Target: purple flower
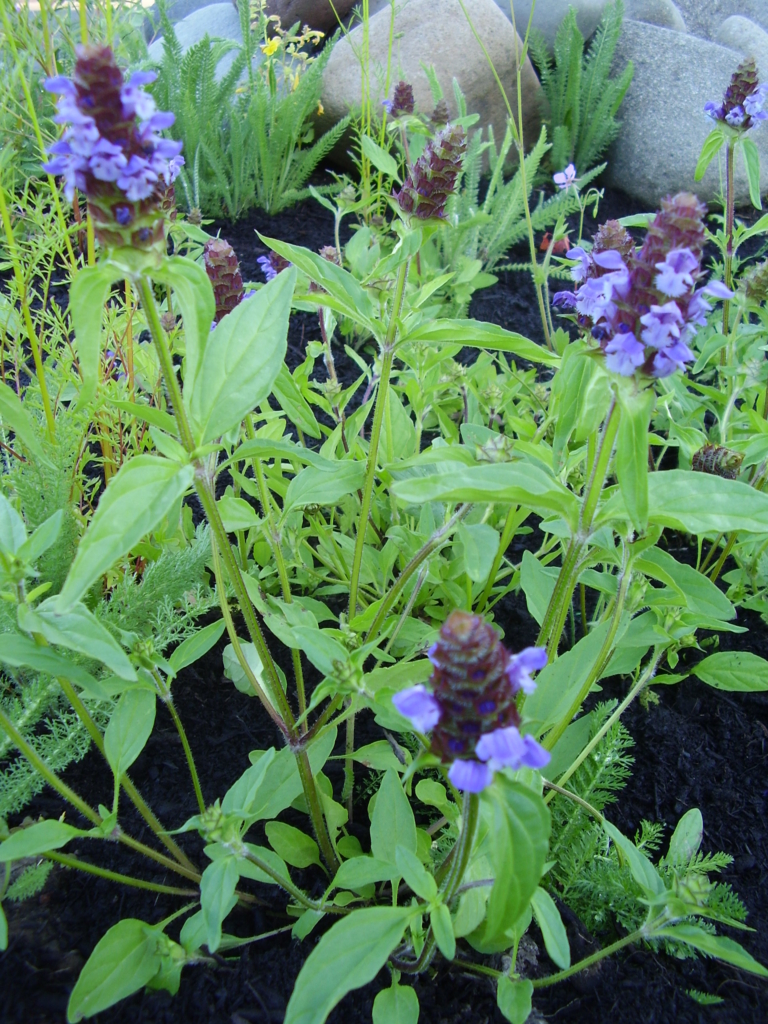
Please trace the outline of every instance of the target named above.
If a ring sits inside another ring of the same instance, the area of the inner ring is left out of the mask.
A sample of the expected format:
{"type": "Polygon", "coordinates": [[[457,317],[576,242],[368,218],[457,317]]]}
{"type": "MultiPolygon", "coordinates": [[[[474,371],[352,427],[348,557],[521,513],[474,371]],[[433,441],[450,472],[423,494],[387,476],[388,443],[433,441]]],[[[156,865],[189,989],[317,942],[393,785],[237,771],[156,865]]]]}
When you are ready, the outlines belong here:
{"type": "Polygon", "coordinates": [[[760,83],[754,91],[744,99],[744,108],[747,115],[754,119],[761,120],[765,119],[767,115],[763,112],[762,108],[765,101],[768,96],[768,83],[760,83]]]}
{"type": "Polygon", "coordinates": [[[448,771],[448,777],[452,784],[460,791],[472,793],[480,793],[491,784],[493,777],[493,770],[489,765],[475,760],[455,760],[448,771]]]}
{"type": "Polygon", "coordinates": [[[733,299],[736,294],[722,282],[718,280],[713,280],[708,283],[701,291],[716,298],[723,299],[733,299]]]}
{"type": "Polygon", "coordinates": [[[721,120],[724,118],[724,114],[722,106],[718,106],[712,101],[705,102],[704,110],[705,114],[713,120],[721,120]]]}
{"type": "Polygon", "coordinates": [[[576,260],[580,261],[571,269],[571,277],[575,282],[580,283],[586,279],[591,263],[589,254],[580,246],[576,246],[566,253],[566,258],[570,260],[576,260]]]}
{"type": "Polygon", "coordinates": [[[604,348],[606,355],[606,365],[608,369],[623,376],[632,376],[637,368],[642,365],[645,360],[645,348],[631,332],[614,336],[604,348]]]}
{"type": "Polygon", "coordinates": [[[656,263],[656,267],[660,272],[655,278],[655,286],[666,295],[676,298],[681,296],[693,287],[694,281],[692,274],[699,269],[699,262],[690,250],[686,248],[669,251],[664,261],[656,263]]]}
{"type": "Polygon", "coordinates": [[[440,707],[434,697],[423,685],[419,684],[395,694],[392,698],[392,702],[400,714],[409,719],[413,725],[416,731],[424,733],[431,731],[440,719],[441,713],[440,707]]]}
{"type": "Polygon", "coordinates": [[[565,308],[575,308],[577,301],[575,292],[565,291],[558,291],[553,295],[552,300],[553,305],[565,308]]]}
{"type": "Polygon", "coordinates": [[[748,131],[768,116],[762,109],[764,103],[768,95],[768,85],[759,82],[754,57],[748,57],[740,63],[733,75],[723,97],[723,101],[719,106],[710,101],[705,104],[704,111],[707,116],[740,132],[748,131]]]}
{"type": "Polygon", "coordinates": [[[735,127],[741,126],[744,122],[746,117],[744,109],[739,104],[725,114],[725,121],[732,126],[735,127]]]}
{"type": "Polygon", "coordinates": [[[514,693],[521,691],[528,695],[534,692],[536,684],[531,677],[531,672],[538,671],[545,667],[547,663],[547,653],[545,648],[539,647],[528,647],[516,655],[511,656],[506,669],[506,673],[514,693]]]}
{"type": "Polygon", "coordinates": [[[682,340],[674,340],[669,344],[658,351],[653,359],[652,376],[659,378],[666,377],[679,370],[684,371],[686,363],[694,360],[694,354],[682,340]]]}
{"type": "Polygon", "coordinates": [[[640,317],[640,321],[644,326],[640,336],[647,346],[658,349],[665,347],[672,340],[680,337],[683,316],[676,302],[671,301],[663,305],[653,305],[648,313],[640,317]]]}
{"type": "Polygon", "coordinates": [[[570,163],[563,171],[555,173],[553,176],[554,183],[562,190],[566,189],[576,183],[577,173],[574,163],[570,163]]]}
{"type": "Polygon", "coordinates": [[[273,266],[268,255],[266,256],[257,257],[257,262],[261,268],[266,281],[269,282],[277,276],[277,271],[273,266]]]}

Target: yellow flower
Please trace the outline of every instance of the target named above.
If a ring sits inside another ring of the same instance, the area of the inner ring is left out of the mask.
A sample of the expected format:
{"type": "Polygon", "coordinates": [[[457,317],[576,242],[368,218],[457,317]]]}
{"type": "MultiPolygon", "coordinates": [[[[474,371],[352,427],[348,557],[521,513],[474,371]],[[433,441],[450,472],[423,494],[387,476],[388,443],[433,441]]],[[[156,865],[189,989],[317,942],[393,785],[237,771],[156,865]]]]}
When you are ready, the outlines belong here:
{"type": "Polygon", "coordinates": [[[261,47],[262,52],[268,57],[272,56],[278,49],[280,45],[280,39],[272,37],[266,44],[262,44],[261,47]]]}
{"type": "Polygon", "coordinates": [[[324,108],[320,100],[318,100],[318,104],[317,113],[318,116],[322,116],[324,113],[324,108]]]}

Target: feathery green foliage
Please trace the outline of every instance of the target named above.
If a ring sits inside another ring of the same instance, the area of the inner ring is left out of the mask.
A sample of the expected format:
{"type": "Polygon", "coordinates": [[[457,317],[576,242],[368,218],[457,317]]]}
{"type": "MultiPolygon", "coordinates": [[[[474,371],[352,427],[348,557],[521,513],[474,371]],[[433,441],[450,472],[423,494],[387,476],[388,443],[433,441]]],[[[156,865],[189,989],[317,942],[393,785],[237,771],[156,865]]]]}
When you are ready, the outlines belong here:
{"type": "Polygon", "coordinates": [[[53,867],[53,862],[44,860],[27,867],[12,881],[5,896],[6,901],[19,902],[37,895],[43,888],[53,867]]]}
{"type": "Polygon", "coordinates": [[[550,122],[553,142],[550,158],[553,167],[560,169],[573,161],[580,172],[594,166],[621,129],[616,115],[633,76],[634,69],[631,61],[617,78],[610,77],[614,54],[621,31],[624,9],[622,0],[617,1],[607,8],[585,55],[585,42],[577,24],[575,12],[572,7],[558,29],[552,57],[542,36],[533,30],[529,40],[531,55],[538,69],[542,86],[550,108],[550,122]]]}
{"type": "Polygon", "coordinates": [[[170,134],[183,142],[187,164],[180,176],[176,196],[210,216],[225,215],[234,221],[255,205],[272,214],[310,195],[305,182],[348,127],[345,118],[316,141],[312,117],[318,112],[323,70],[333,48],[328,44],[321,55],[293,77],[275,70],[269,62],[255,67],[260,57],[253,40],[259,33],[250,29],[246,3],[241,11],[244,45],[204,37],[184,54],[170,22],[163,14],[164,53],[152,91],[161,109],[173,111],[177,118],[170,134]],[[234,49],[238,51],[226,73],[217,81],[216,72],[219,61],[234,49]]]}

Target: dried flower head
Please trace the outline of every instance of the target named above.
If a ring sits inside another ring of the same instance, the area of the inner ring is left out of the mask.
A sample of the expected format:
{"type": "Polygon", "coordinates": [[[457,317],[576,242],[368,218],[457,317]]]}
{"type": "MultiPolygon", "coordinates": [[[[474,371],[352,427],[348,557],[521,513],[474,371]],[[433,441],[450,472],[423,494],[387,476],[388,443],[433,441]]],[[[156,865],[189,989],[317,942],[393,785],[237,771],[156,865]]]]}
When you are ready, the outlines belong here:
{"type": "Polygon", "coordinates": [[[44,167],[50,174],[63,176],[65,195],[71,200],[77,187],[86,194],[97,236],[102,243],[110,247],[130,246],[147,249],[164,242],[162,207],[164,193],[174,180],[184,161],[180,155],[181,143],[162,138],[159,133],[173,124],[174,114],[157,111],[154,99],[142,88],[156,77],[155,72],[137,72],[126,82],[110,48],[106,46],[79,47],[72,80],[61,75],[47,80],[44,88],[60,95],[55,122],[68,125],[63,137],[49,149],[53,157],[44,167]]]}
{"type": "Polygon", "coordinates": [[[768,299],[768,260],[765,260],[755,266],[746,274],[741,278],[740,285],[743,289],[746,296],[750,301],[757,303],[761,303],[768,299]]]}
{"type": "Polygon", "coordinates": [[[768,84],[760,84],[754,57],[748,57],[740,63],[733,75],[724,95],[722,103],[718,106],[712,100],[706,103],[704,109],[707,116],[742,132],[749,130],[768,116],[762,108],[768,94],[768,84]]]}
{"type": "Polygon", "coordinates": [[[495,631],[481,616],[454,610],[442,626],[437,643],[428,652],[434,668],[430,679],[431,693],[422,684],[400,692],[393,697],[394,706],[421,732],[432,732],[431,750],[450,766],[448,778],[459,789],[478,793],[491,783],[495,771],[501,768],[542,767],[549,761],[549,754],[530,736],[523,736],[519,730],[521,722],[516,702],[518,692],[531,693],[535,686],[530,674],[546,665],[547,656],[544,648],[528,648],[514,656],[504,647],[495,631]]]}
{"type": "Polygon", "coordinates": [[[207,240],[204,247],[203,256],[205,269],[213,287],[216,305],[215,319],[217,323],[225,315],[233,310],[244,298],[244,287],[237,257],[232,247],[225,239],[216,238],[207,240]]]}
{"type": "Polygon", "coordinates": [[[722,477],[728,479],[736,479],[745,455],[722,446],[713,444],[707,444],[693,454],[692,461],[692,470],[722,477]]]}
{"type": "Polygon", "coordinates": [[[662,208],[649,227],[642,247],[637,252],[617,228],[605,225],[590,253],[577,246],[566,255],[575,261],[571,274],[579,286],[576,292],[558,292],[553,299],[554,304],[575,309],[580,326],[597,340],[605,354],[608,369],[626,377],[637,373],[650,377],[664,377],[684,368],[694,357],[687,343],[696,332],[696,326],[706,323],[706,313],[711,309],[704,295],[730,299],[734,294],[717,280],[697,290],[705,236],[703,219],[706,209],[691,193],[681,193],[662,202],[662,208]]]}
{"type": "Polygon", "coordinates": [[[634,241],[628,231],[616,220],[609,220],[600,226],[593,239],[593,253],[609,250],[615,250],[626,260],[634,251],[634,241]]]}
{"type": "Polygon", "coordinates": [[[435,128],[439,128],[447,125],[450,119],[450,113],[448,105],[445,99],[441,98],[436,104],[430,117],[430,123],[435,128]]]}
{"type": "Polygon", "coordinates": [[[401,79],[395,86],[392,100],[384,100],[382,104],[393,119],[406,115],[411,115],[414,113],[415,103],[413,89],[410,84],[401,79]]]}
{"type": "Polygon", "coordinates": [[[403,211],[424,220],[434,217],[444,217],[448,199],[455,189],[466,149],[466,136],[462,127],[449,125],[428,142],[406,179],[401,190],[393,194],[403,211]]]}
{"type": "Polygon", "coordinates": [[[336,249],[335,245],[324,245],[319,250],[319,254],[323,259],[336,265],[341,267],[341,262],[338,250],[336,249]]]}

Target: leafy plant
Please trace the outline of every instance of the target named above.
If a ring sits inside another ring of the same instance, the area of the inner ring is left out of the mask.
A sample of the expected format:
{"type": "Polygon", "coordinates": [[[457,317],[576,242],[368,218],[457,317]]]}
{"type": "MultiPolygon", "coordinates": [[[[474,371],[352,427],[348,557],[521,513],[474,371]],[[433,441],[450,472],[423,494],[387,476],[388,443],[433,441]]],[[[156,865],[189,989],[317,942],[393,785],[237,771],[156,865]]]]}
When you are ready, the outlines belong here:
{"type": "Polygon", "coordinates": [[[575,11],[571,8],[558,29],[552,56],[541,34],[532,30],[529,41],[530,52],[539,72],[543,90],[549,105],[552,146],[550,157],[551,165],[558,170],[573,162],[582,173],[594,167],[618,133],[621,124],[615,118],[633,76],[634,67],[630,61],[617,79],[610,76],[616,46],[620,37],[624,11],[622,0],[608,6],[585,54],[584,49],[585,42],[577,24],[575,11]]]}
{"type": "Polygon", "coordinates": [[[258,53],[256,39],[266,37],[267,16],[262,12],[251,29],[247,3],[243,0],[240,6],[244,45],[204,38],[183,53],[170,21],[162,14],[164,51],[153,93],[161,107],[176,114],[172,135],[183,142],[188,164],[180,174],[181,191],[189,209],[197,208],[207,215],[237,219],[255,205],[273,214],[309,195],[306,181],[344,133],[348,122],[345,118],[315,141],[312,119],[318,113],[323,70],[333,48],[328,44],[319,57],[308,57],[302,48],[313,42],[309,37],[285,33],[272,37],[276,48],[265,42],[258,53]],[[217,80],[217,65],[233,49],[237,50],[229,69],[217,80]]]}

